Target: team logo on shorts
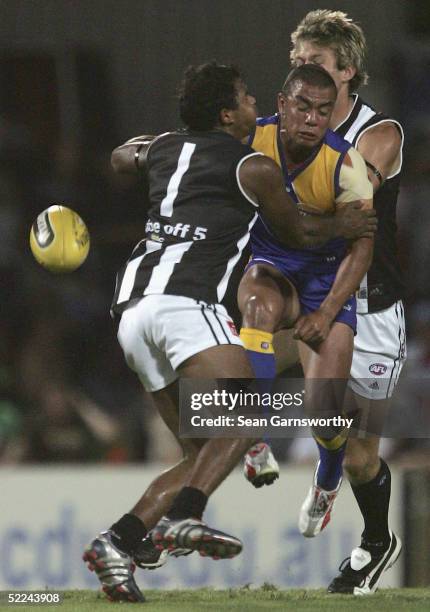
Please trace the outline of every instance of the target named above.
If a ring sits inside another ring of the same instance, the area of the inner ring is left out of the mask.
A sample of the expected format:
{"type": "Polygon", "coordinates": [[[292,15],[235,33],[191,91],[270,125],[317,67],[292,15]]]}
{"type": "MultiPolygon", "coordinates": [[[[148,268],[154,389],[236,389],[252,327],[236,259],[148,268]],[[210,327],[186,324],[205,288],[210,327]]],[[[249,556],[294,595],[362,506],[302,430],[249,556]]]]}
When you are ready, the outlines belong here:
{"type": "Polygon", "coordinates": [[[235,336],[239,336],[239,335],[235,326],[233,322],[234,321],[227,320],[227,323],[230,329],[231,333],[235,336]]]}
{"type": "Polygon", "coordinates": [[[383,364],[379,363],[374,363],[369,366],[369,371],[375,375],[378,376],[383,375],[387,371],[387,367],[383,364]]]}
{"type": "Polygon", "coordinates": [[[376,381],[372,382],[372,383],[368,385],[368,388],[375,390],[379,390],[379,385],[377,381],[376,381]]]}

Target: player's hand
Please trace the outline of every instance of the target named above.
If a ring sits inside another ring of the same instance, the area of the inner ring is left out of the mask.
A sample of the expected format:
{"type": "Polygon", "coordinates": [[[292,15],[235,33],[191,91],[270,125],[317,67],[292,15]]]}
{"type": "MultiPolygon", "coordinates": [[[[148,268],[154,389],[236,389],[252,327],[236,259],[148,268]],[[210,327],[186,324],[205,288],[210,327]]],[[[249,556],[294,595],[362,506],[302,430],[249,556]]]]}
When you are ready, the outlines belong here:
{"type": "Polygon", "coordinates": [[[323,342],[327,337],[331,326],[332,320],[326,313],[321,310],[316,311],[300,317],[297,321],[294,327],[294,338],[302,341],[308,344],[314,345],[323,342]]]}
{"type": "Polygon", "coordinates": [[[373,209],[362,209],[362,202],[356,201],[338,209],[335,214],[336,234],[349,240],[353,240],[364,237],[372,239],[377,229],[378,222],[376,216],[376,211],[373,209]]]}

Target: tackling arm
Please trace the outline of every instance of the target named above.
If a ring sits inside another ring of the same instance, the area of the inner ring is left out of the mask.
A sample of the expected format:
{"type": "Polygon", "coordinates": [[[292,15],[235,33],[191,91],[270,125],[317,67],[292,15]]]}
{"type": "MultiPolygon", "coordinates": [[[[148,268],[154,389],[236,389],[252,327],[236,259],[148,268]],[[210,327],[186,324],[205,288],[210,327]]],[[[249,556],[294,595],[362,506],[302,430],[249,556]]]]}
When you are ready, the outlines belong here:
{"type": "Polygon", "coordinates": [[[242,188],[245,192],[260,208],[262,215],[268,222],[273,232],[278,239],[289,247],[305,248],[312,246],[318,246],[337,236],[342,236],[349,239],[365,236],[371,237],[376,228],[376,218],[373,210],[361,210],[362,204],[358,202],[341,210],[331,217],[302,216],[299,212],[297,206],[287,193],[279,166],[271,159],[262,155],[256,155],[248,158],[240,167],[239,180],[242,188]]]}

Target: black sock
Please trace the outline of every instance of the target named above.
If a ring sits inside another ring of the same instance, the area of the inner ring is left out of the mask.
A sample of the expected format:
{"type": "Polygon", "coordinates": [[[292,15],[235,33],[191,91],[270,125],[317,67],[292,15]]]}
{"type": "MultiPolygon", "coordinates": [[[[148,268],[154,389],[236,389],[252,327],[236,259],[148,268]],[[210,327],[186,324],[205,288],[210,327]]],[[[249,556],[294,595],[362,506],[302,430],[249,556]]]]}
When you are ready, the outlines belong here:
{"type": "Polygon", "coordinates": [[[363,543],[371,554],[377,555],[384,553],[390,542],[390,538],[388,524],[388,515],[391,487],[391,474],[388,465],[380,458],[380,468],[376,477],[369,482],[361,485],[351,487],[361,511],[365,524],[365,528],[362,535],[363,543]]]}
{"type": "Polygon", "coordinates": [[[201,519],[208,500],[208,498],[201,490],[191,487],[183,487],[174,500],[171,508],[167,514],[167,517],[174,520],[184,518],[189,518],[191,517],[201,519]]]}
{"type": "Polygon", "coordinates": [[[134,551],[142,540],[147,535],[147,530],[142,520],[130,513],[124,515],[121,519],[112,525],[110,529],[113,532],[111,537],[114,544],[118,548],[129,555],[132,555],[134,551]]]}

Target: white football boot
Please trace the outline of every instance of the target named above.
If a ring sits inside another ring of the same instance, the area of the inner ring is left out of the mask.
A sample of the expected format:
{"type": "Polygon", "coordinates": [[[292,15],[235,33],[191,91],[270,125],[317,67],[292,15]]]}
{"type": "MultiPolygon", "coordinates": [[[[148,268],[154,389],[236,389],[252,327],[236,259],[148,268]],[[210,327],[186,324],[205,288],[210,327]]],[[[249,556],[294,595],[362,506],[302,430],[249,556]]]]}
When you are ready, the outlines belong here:
{"type": "Polygon", "coordinates": [[[267,485],[271,485],[279,476],[279,466],[273,454],[269,445],[263,442],[259,442],[251,447],[245,455],[244,470],[244,475],[247,480],[257,488],[267,485]]]}
{"type": "Polygon", "coordinates": [[[372,555],[365,547],[366,543],[362,541],[361,546],[353,549],[351,556],[343,561],[339,568],[340,574],[332,580],[328,588],[329,593],[351,594],[360,596],[371,594],[375,592],[384,573],[394,565],[398,558],[402,548],[402,544],[400,539],[397,535],[390,531],[390,543],[387,549],[380,555],[372,555]]]}
{"type": "Polygon", "coordinates": [[[313,483],[303,504],[300,511],[298,524],[299,530],[304,537],[314,537],[320,533],[327,525],[331,518],[331,513],[342,483],[341,477],[335,490],[329,491],[325,490],[316,484],[319,461],[314,474],[313,483]]]}

